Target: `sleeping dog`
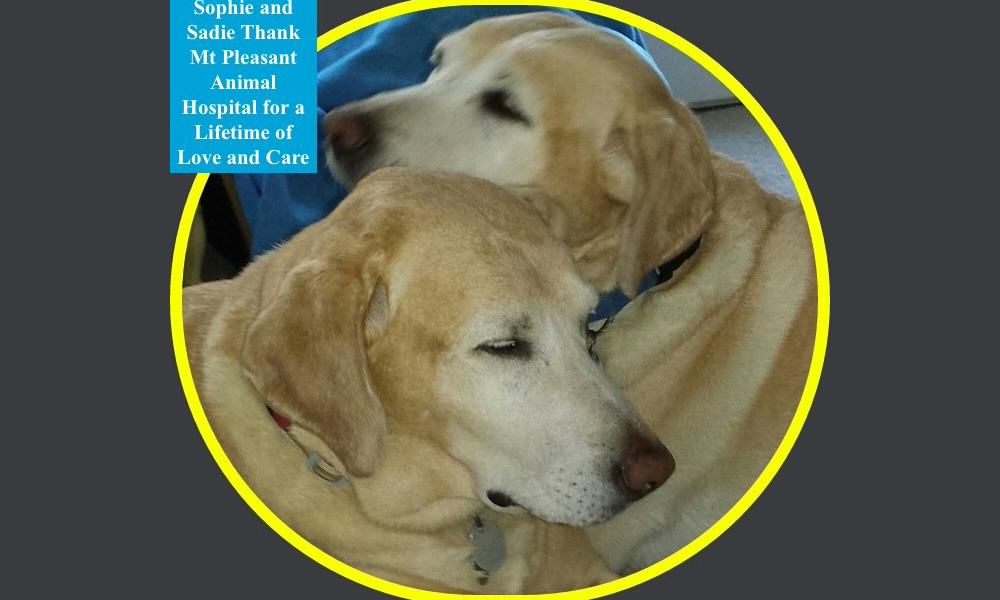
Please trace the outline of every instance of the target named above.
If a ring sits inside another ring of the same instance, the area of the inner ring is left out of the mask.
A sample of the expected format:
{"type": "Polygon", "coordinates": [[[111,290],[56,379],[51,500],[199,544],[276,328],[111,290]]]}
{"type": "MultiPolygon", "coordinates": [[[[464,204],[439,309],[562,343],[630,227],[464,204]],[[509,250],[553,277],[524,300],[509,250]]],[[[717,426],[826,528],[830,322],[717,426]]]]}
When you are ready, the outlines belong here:
{"type": "Polygon", "coordinates": [[[503,185],[534,205],[570,252],[586,280],[603,292],[616,289],[635,297],[642,281],[657,283],[605,325],[595,348],[612,380],[621,385],[657,434],[669,440],[680,465],[671,482],[615,519],[589,532],[614,570],[631,571],[663,558],[704,532],[739,500],[769,461],[785,433],[802,394],[816,334],[817,285],[810,235],[800,203],[762,189],[743,165],[710,151],[695,115],[672,97],[656,69],[622,37],[562,14],[540,13],[483,20],[442,39],[430,57],[437,65],[425,83],[379,95],[332,111],[325,119],[328,166],[348,186],[371,171],[392,164],[473,174],[503,185]]]}
{"type": "Polygon", "coordinates": [[[336,558],[387,580],[439,591],[501,593],[557,591],[587,586],[613,578],[578,527],[603,522],[661,485],[674,472],[673,458],[601,369],[591,352],[586,319],[598,296],[580,276],[571,257],[531,206],[490,183],[463,176],[384,168],[364,179],[335,212],[256,260],[238,278],[183,289],[184,335],[197,390],[214,432],[234,466],[262,501],[294,530],[336,558]]]}

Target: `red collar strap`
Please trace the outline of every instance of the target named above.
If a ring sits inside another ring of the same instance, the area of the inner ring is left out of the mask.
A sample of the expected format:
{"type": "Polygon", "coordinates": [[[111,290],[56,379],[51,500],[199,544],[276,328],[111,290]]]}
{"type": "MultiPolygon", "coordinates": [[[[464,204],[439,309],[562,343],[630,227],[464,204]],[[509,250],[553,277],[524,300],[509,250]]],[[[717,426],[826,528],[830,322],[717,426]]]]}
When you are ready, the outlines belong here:
{"type": "Polygon", "coordinates": [[[275,422],[285,431],[289,431],[293,423],[286,417],[277,412],[268,406],[267,409],[270,415],[275,422]]]}

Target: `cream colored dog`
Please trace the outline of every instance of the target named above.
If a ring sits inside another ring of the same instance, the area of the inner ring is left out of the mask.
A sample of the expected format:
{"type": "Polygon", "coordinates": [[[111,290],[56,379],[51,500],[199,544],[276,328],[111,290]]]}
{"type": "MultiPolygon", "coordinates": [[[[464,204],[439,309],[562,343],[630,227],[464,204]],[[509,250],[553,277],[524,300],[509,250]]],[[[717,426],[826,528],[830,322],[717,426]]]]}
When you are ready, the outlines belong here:
{"type": "Polygon", "coordinates": [[[590,547],[582,530],[555,524],[588,525],[605,521],[664,482],[674,469],[673,459],[590,355],[586,319],[598,296],[579,275],[571,257],[529,205],[492,184],[467,177],[386,168],[366,178],[333,214],[254,262],[236,279],[185,288],[183,299],[186,343],[197,389],[214,431],[240,474],[269,508],[301,535],[348,564],[393,581],[433,590],[499,593],[557,591],[595,584],[613,577],[590,547]],[[506,559],[499,568],[480,565],[469,536],[478,518],[499,526],[506,538],[506,559]]]}
{"type": "Polygon", "coordinates": [[[431,58],[438,65],[424,84],[379,95],[331,112],[326,120],[329,165],[334,175],[349,184],[376,169],[391,164],[460,171],[505,185],[535,205],[570,251],[587,280],[603,292],[616,287],[633,296],[644,275],[687,250],[696,250],[670,280],[641,295],[604,328],[596,347],[612,380],[621,385],[659,436],[669,441],[680,466],[670,482],[617,518],[589,532],[612,568],[628,572],[664,558],[710,527],[739,499],[764,468],[787,429],[804,387],[815,335],[817,291],[810,239],[800,203],[763,190],[741,164],[711,153],[695,116],[672,97],[658,73],[624,38],[575,19],[549,12],[484,20],[442,39],[431,58]]]}

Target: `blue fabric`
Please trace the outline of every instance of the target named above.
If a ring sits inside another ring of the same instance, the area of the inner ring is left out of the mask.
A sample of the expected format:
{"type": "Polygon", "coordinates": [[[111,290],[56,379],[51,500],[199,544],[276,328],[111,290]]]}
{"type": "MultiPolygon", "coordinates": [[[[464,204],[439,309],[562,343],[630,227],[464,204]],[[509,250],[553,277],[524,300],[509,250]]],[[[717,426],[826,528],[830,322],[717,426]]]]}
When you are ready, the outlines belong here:
{"type": "MultiPolygon", "coordinates": [[[[329,110],[383,91],[409,86],[424,81],[432,68],[428,61],[431,51],[442,36],[486,17],[543,10],[550,10],[578,16],[622,34],[644,49],[639,31],[622,23],[592,14],[530,6],[483,6],[446,8],[412,13],[380,22],[341,39],[318,53],[317,156],[323,157],[322,119],[329,110]]],[[[331,176],[321,163],[317,174],[238,174],[234,176],[242,205],[252,236],[251,255],[257,256],[287,239],[308,225],[321,219],[335,208],[347,193],[331,176]]]]}

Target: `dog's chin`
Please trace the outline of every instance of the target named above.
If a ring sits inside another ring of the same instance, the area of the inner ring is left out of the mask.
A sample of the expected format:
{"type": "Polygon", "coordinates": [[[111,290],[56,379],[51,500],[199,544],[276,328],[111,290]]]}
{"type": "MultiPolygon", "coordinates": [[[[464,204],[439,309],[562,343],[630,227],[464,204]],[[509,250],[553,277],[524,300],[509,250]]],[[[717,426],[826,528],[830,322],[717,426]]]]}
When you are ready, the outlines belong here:
{"type": "Polygon", "coordinates": [[[523,509],[534,516],[547,522],[575,527],[584,527],[601,524],[613,518],[622,512],[628,504],[624,503],[620,507],[610,508],[604,508],[597,510],[591,508],[583,512],[560,514],[561,511],[557,512],[543,511],[533,511],[527,508],[523,509]]]}
{"type": "Polygon", "coordinates": [[[325,147],[325,162],[328,170],[336,181],[349,190],[353,189],[355,185],[371,173],[381,168],[395,166],[410,166],[401,160],[390,160],[377,153],[365,156],[356,161],[342,161],[337,159],[328,142],[325,147]]]}
{"type": "Polygon", "coordinates": [[[375,169],[349,166],[337,160],[336,156],[328,142],[325,148],[325,160],[327,168],[335,180],[347,189],[350,190],[366,175],[375,169]]]}

